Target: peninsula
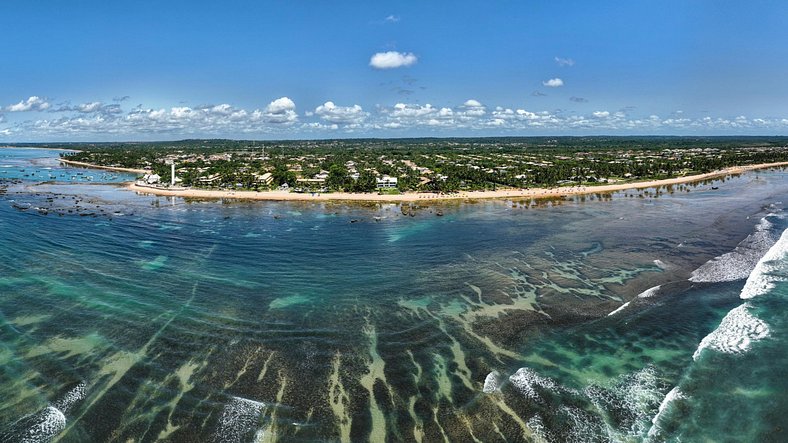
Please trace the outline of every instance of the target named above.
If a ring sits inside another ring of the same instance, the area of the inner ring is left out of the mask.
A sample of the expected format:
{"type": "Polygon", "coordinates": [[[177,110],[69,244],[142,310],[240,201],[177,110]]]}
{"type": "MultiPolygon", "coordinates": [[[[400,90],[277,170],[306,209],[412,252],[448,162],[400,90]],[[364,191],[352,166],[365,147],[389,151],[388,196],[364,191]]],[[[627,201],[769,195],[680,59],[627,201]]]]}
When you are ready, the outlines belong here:
{"type": "Polygon", "coordinates": [[[139,174],[141,178],[127,186],[132,190],[160,195],[200,198],[227,198],[257,200],[413,201],[429,199],[454,200],[500,198],[546,198],[680,184],[735,174],[750,170],[788,165],[788,137],[518,137],[512,138],[280,141],[187,140],[176,142],[80,145],[60,155],[62,161],[73,166],[95,167],[139,174]]]}

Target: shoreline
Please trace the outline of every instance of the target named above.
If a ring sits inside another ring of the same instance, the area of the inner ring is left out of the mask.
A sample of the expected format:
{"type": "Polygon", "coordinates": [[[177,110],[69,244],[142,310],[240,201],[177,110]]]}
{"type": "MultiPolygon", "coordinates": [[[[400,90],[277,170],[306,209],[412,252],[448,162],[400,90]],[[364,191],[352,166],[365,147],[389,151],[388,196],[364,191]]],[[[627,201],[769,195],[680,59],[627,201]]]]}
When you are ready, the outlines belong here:
{"type": "Polygon", "coordinates": [[[788,166],[788,162],[771,163],[730,167],[707,173],[666,179],[595,186],[580,186],[549,188],[515,189],[488,191],[475,191],[459,192],[454,194],[410,193],[391,195],[384,195],[364,193],[322,193],[314,195],[310,193],[294,193],[286,191],[243,191],[192,189],[187,188],[177,189],[168,189],[129,183],[126,188],[137,192],[163,196],[172,196],[188,198],[252,200],[267,201],[349,201],[372,202],[407,202],[463,200],[521,198],[552,198],[576,195],[615,192],[632,189],[640,189],[688,183],[761,169],[788,166]]]}
{"type": "Polygon", "coordinates": [[[70,160],[59,158],[58,161],[67,165],[77,166],[95,169],[109,170],[113,171],[122,172],[126,172],[140,174],[146,174],[151,171],[148,171],[141,169],[114,167],[96,165],[88,163],[70,160]]]}
{"type": "Polygon", "coordinates": [[[73,152],[83,152],[77,149],[53,148],[42,146],[21,146],[5,145],[1,145],[0,149],[14,149],[37,150],[50,150],[54,151],[73,152]]]}

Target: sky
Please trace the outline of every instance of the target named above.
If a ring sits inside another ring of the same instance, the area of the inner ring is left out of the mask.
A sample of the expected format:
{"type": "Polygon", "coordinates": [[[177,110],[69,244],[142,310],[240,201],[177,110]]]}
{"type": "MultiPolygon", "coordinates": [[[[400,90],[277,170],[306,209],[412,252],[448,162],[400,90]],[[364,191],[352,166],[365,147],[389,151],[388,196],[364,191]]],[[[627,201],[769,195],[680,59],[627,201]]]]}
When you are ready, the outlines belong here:
{"type": "Polygon", "coordinates": [[[370,137],[579,135],[788,135],[788,7],[784,1],[675,0],[649,1],[563,1],[559,0],[415,1],[179,1],[3,0],[0,5],[3,40],[0,46],[0,143],[34,141],[118,141],[196,138],[275,139],[370,137]]]}

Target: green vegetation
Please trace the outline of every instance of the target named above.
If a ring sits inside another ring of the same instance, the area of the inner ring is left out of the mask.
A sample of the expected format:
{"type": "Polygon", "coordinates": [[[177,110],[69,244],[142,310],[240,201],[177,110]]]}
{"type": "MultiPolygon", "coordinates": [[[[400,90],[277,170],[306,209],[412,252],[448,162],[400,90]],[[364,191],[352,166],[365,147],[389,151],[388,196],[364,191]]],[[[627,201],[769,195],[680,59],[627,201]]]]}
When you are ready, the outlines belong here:
{"type": "Polygon", "coordinates": [[[82,151],[64,154],[64,158],[107,166],[147,169],[160,176],[163,183],[170,180],[170,162],[175,162],[181,185],[201,188],[274,189],[282,187],[298,191],[392,192],[421,191],[446,192],[553,186],[575,184],[589,185],[664,178],[708,172],[729,166],[788,161],[788,137],[528,137],[524,138],[429,139],[373,139],[257,142],[228,140],[188,140],[173,142],[47,145],[82,151]]]}

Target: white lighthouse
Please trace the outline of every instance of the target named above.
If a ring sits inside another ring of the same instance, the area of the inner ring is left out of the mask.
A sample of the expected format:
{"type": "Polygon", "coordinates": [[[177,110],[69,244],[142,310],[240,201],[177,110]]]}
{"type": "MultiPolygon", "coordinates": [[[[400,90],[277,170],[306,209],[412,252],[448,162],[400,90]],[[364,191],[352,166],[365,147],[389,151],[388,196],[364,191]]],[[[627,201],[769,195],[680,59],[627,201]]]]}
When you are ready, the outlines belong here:
{"type": "Polygon", "coordinates": [[[175,164],[173,161],[171,164],[171,186],[175,186],[176,181],[175,168],[175,164]]]}

